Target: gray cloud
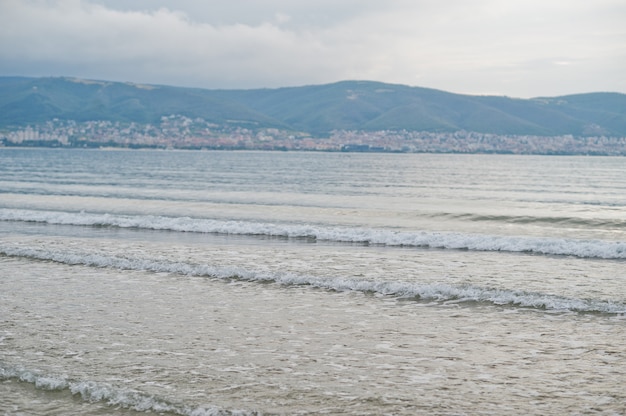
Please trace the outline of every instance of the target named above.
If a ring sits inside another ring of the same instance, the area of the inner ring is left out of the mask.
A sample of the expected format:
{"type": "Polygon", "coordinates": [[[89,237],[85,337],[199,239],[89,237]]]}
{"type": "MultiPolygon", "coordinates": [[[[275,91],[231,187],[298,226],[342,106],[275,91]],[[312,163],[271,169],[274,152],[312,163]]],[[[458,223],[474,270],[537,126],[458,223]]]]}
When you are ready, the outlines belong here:
{"type": "Polygon", "coordinates": [[[285,0],[194,1],[138,0],[131,2],[115,0],[0,0],[0,75],[67,75],[91,78],[215,88],[245,88],[313,84],[348,79],[367,79],[429,87],[474,94],[501,94],[523,97],[602,90],[626,92],[626,53],[625,4],[622,0],[564,1],[429,0],[393,0],[386,2],[363,0],[300,2],[285,0]]]}

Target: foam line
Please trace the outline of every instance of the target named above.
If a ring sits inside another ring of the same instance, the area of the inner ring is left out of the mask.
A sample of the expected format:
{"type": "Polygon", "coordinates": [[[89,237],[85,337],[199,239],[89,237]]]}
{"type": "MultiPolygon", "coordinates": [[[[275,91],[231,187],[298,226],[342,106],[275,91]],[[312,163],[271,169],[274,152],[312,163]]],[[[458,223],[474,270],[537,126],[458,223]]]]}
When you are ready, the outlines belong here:
{"type": "Polygon", "coordinates": [[[206,277],[221,279],[235,279],[254,282],[272,282],[286,286],[295,285],[306,285],[327,290],[340,291],[355,291],[367,293],[376,293],[395,297],[422,300],[472,302],[484,302],[499,305],[508,305],[520,307],[562,311],[591,312],[614,314],[626,314],[626,304],[601,300],[570,298],[533,292],[517,291],[479,287],[471,285],[426,284],[400,281],[379,281],[352,279],[337,277],[320,277],[290,273],[281,273],[261,272],[235,267],[218,267],[210,265],[147,259],[75,252],[70,253],[58,250],[49,250],[12,245],[0,244],[0,255],[29,258],[73,265],[130,270],[173,273],[191,276],[206,277]]]}
{"type": "Polygon", "coordinates": [[[136,216],[45,211],[9,209],[0,209],[0,220],[45,223],[50,224],[84,226],[95,226],[205,233],[240,235],[259,235],[292,238],[308,238],[325,241],[360,243],[378,245],[448,249],[462,249],[476,251],[496,251],[530,253],[534,254],[574,256],[584,258],[613,259],[626,259],[626,242],[597,240],[486,235],[451,232],[437,232],[425,231],[403,232],[380,229],[321,226],[309,224],[282,224],[241,221],[229,221],[183,217],[145,216],[140,215],[136,216]]]}
{"type": "Polygon", "coordinates": [[[4,366],[0,362],[0,380],[15,380],[32,384],[37,389],[49,391],[58,391],[67,390],[73,395],[79,395],[84,401],[95,402],[103,402],[108,405],[143,412],[167,412],[183,416],[237,416],[260,415],[255,411],[221,409],[216,406],[200,407],[171,403],[166,400],[131,389],[117,387],[107,383],[88,381],[72,380],[63,376],[42,374],[22,368],[16,368],[4,366]]]}

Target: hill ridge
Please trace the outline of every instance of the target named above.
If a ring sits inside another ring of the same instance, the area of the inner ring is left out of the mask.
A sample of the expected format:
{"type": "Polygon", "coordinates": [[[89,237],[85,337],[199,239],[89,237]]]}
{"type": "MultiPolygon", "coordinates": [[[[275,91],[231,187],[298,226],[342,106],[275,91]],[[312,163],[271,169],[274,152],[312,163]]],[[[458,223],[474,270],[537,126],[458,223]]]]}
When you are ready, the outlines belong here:
{"type": "Polygon", "coordinates": [[[251,89],[208,89],[84,79],[71,77],[0,77],[0,128],[9,129],[48,121],[54,118],[79,121],[96,120],[147,123],[157,122],[161,117],[176,114],[203,119],[214,124],[245,125],[251,128],[275,128],[303,132],[320,137],[336,130],[352,130],[367,131],[400,130],[436,132],[471,131],[490,134],[540,135],[549,136],[569,134],[577,136],[603,135],[608,136],[626,136],[626,94],[611,92],[584,93],[553,97],[539,97],[527,99],[488,95],[464,95],[428,88],[364,80],[345,80],[327,84],[290,87],[251,89]]]}

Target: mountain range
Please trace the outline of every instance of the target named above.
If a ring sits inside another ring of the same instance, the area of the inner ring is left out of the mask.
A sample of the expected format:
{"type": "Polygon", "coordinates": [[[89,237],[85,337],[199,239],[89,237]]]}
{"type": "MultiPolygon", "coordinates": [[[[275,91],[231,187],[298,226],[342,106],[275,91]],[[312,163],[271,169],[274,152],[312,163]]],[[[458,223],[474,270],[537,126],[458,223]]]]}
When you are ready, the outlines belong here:
{"type": "Polygon", "coordinates": [[[276,128],[307,133],[321,137],[334,130],[361,130],[365,131],[396,130],[447,132],[463,130],[483,133],[551,136],[569,134],[577,136],[626,136],[626,94],[605,92],[525,99],[496,96],[478,96],[458,94],[432,89],[368,81],[345,81],[329,84],[269,89],[217,90],[78,79],[65,77],[30,78],[24,77],[0,77],[0,128],[9,129],[45,122],[54,118],[79,121],[100,120],[146,123],[157,123],[162,116],[177,114],[205,120],[220,125],[239,125],[251,128],[276,128]]]}

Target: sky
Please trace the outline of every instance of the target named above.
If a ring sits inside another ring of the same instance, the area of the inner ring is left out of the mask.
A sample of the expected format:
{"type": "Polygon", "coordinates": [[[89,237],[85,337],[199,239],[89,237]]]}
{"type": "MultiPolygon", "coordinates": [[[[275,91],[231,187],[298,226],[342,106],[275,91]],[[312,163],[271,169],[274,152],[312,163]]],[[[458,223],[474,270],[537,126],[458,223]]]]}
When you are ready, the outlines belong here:
{"type": "Polygon", "coordinates": [[[229,0],[0,0],[0,76],[67,76],[92,79],[219,89],[271,88],[329,83],[344,80],[369,80],[439,89],[457,93],[477,95],[500,95],[523,98],[603,91],[626,93],[626,0],[229,0]]]}

